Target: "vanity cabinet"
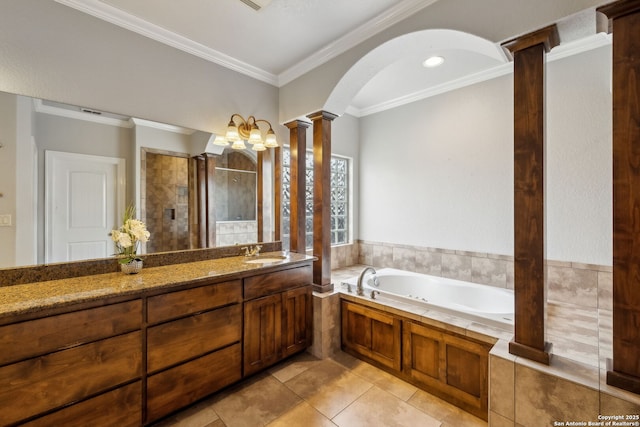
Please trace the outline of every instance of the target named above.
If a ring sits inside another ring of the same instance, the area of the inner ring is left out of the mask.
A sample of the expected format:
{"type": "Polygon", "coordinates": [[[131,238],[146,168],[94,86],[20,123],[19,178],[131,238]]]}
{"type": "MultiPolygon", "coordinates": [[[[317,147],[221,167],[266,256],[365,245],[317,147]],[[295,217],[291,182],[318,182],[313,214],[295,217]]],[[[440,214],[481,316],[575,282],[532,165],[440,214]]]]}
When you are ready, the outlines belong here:
{"type": "Polygon", "coordinates": [[[147,368],[147,422],[151,422],[192,403],[236,381],[241,378],[242,300],[242,285],[240,279],[154,296],[147,298],[147,317],[148,321],[146,346],[147,368]]]}
{"type": "Polygon", "coordinates": [[[312,267],[309,265],[300,267],[244,278],[244,352],[243,367],[245,376],[255,373],[277,362],[310,346],[312,342],[312,267]]]}
{"type": "MultiPolygon", "coordinates": [[[[216,277],[204,278],[200,275],[190,281],[172,283],[171,278],[127,295],[107,295],[99,300],[19,313],[0,318],[0,425],[57,426],[132,426],[149,425],[209,395],[310,346],[312,342],[312,268],[309,262],[248,269],[241,260],[237,269],[216,277]]],[[[120,276],[107,275],[97,287],[120,286],[120,276]]],[[[82,283],[78,283],[73,295],[83,294],[82,283]]],[[[221,269],[234,261],[225,261],[221,269]]],[[[150,282],[158,279],[150,274],[150,282]]]]}
{"type": "Polygon", "coordinates": [[[342,299],[341,303],[342,325],[342,350],[384,369],[398,377],[419,387],[485,420],[488,416],[488,355],[493,343],[485,342],[465,336],[402,316],[385,312],[373,307],[342,299]]]}
{"type": "Polygon", "coordinates": [[[396,316],[371,308],[342,300],[341,304],[342,316],[342,346],[345,351],[364,357],[394,371],[400,372],[402,365],[401,354],[402,320],[396,316]]]}
{"type": "Polygon", "coordinates": [[[0,326],[0,375],[2,386],[0,390],[0,425],[23,423],[30,425],[113,425],[115,419],[120,426],[139,425],[141,420],[142,332],[142,300],[128,301],[37,318],[0,326]]]}
{"type": "Polygon", "coordinates": [[[404,349],[403,367],[404,373],[413,383],[421,386],[429,391],[486,420],[488,408],[488,354],[492,346],[489,344],[433,327],[406,320],[404,324],[404,349]]]}

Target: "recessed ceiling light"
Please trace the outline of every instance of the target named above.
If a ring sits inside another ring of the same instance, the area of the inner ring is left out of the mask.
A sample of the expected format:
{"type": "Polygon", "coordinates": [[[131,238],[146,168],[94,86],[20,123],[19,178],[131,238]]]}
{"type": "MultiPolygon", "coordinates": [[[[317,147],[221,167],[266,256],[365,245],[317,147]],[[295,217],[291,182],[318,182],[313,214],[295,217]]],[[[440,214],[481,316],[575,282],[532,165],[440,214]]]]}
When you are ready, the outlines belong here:
{"type": "Polygon", "coordinates": [[[444,62],[444,58],[440,56],[432,56],[427,59],[423,62],[423,66],[429,68],[431,68],[436,67],[440,65],[444,62]]]}

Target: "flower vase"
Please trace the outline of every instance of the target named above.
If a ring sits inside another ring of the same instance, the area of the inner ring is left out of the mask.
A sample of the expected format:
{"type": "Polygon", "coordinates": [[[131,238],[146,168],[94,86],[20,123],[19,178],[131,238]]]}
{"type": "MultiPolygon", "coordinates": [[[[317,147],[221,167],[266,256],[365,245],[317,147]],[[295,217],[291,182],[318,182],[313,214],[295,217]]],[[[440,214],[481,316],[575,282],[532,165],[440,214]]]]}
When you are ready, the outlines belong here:
{"type": "Polygon", "coordinates": [[[122,263],[120,264],[121,270],[124,274],[135,274],[139,273],[142,269],[143,265],[143,260],[138,258],[136,258],[126,263],[122,263]]]}

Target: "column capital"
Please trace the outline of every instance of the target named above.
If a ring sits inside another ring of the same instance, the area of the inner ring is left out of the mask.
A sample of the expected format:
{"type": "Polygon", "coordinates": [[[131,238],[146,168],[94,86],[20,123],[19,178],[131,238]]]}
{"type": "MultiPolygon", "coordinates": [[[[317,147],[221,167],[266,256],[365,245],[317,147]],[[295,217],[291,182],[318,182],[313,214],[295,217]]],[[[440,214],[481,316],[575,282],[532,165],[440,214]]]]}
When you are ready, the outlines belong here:
{"type": "Polygon", "coordinates": [[[551,25],[527,34],[518,37],[502,43],[501,45],[508,53],[512,55],[519,51],[541,44],[544,45],[545,51],[548,52],[553,48],[560,44],[560,39],[556,24],[551,25]]]}
{"type": "Polygon", "coordinates": [[[307,128],[312,124],[308,122],[303,120],[296,119],[296,120],[291,121],[284,124],[287,128],[291,129],[302,128],[307,128]]]}
{"type": "Polygon", "coordinates": [[[640,0],[620,0],[613,3],[597,8],[596,11],[601,13],[605,15],[610,20],[618,18],[636,12],[640,12],[640,0]]]}
{"type": "Polygon", "coordinates": [[[339,116],[338,115],[322,110],[313,113],[306,116],[313,121],[323,119],[331,121],[332,121],[339,116]]]}

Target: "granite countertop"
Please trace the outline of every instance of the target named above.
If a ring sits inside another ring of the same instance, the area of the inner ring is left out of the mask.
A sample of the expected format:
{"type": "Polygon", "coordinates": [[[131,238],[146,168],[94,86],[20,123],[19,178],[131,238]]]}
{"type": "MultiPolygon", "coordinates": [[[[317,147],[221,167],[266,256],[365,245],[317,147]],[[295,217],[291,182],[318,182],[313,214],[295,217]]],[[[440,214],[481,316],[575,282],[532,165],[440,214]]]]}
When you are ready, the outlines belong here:
{"type": "MultiPolygon", "coordinates": [[[[208,279],[222,279],[236,275],[246,276],[264,269],[268,271],[269,268],[295,264],[313,260],[314,257],[290,252],[283,260],[266,263],[247,263],[251,258],[241,256],[229,257],[149,268],[145,268],[138,274],[128,275],[121,272],[102,274],[0,287],[0,318],[105,298],[139,294],[144,292],[173,286],[179,284],[192,283],[208,279]]],[[[282,252],[262,253],[258,258],[281,257],[282,252]]]]}

